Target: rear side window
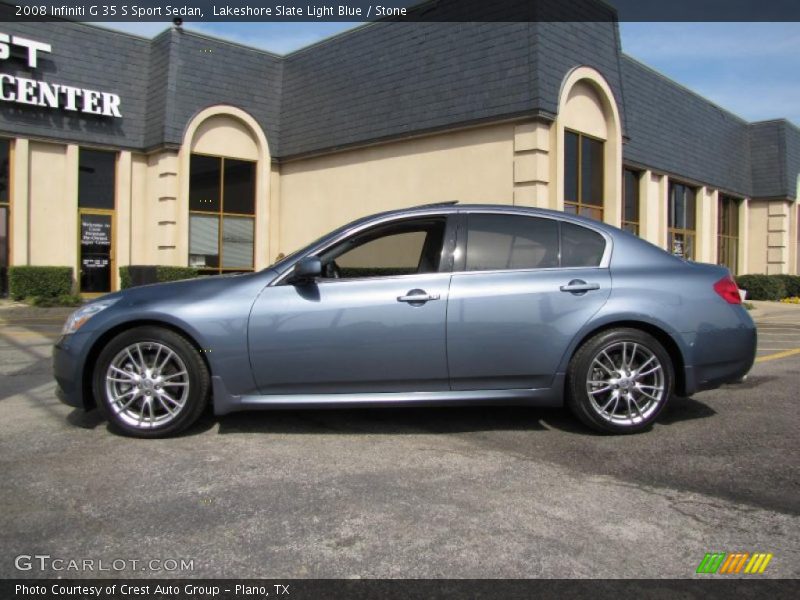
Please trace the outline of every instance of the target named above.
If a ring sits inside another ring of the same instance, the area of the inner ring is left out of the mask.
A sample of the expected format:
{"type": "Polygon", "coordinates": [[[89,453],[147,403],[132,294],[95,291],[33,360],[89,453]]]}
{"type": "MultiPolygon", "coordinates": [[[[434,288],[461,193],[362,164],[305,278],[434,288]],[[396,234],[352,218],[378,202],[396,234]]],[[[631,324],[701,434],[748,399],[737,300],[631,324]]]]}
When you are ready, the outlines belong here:
{"type": "Polygon", "coordinates": [[[559,243],[558,238],[558,223],[554,220],[512,215],[471,214],[468,218],[466,261],[465,269],[469,271],[550,268],[558,266],[559,243]]]}
{"type": "Polygon", "coordinates": [[[565,222],[561,222],[561,267],[596,267],[600,265],[605,249],[605,239],[598,233],[587,228],[565,222]]]}

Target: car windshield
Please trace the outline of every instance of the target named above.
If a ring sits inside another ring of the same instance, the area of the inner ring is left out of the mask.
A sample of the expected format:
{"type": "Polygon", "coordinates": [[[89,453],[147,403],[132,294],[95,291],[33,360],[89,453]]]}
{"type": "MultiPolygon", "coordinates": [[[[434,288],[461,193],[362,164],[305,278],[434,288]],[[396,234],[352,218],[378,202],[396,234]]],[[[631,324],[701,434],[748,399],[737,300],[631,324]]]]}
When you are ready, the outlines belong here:
{"type": "Polygon", "coordinates": [[[263,270],[273,270],[282,271],[289,264],[294,261],[300,256],[306,253],[315,247],[319,245],[325,240],[338,235],[355,224],[357,222],[350,222],[333,231],[327,233],[288,255],[280,258],[263,270]]]}

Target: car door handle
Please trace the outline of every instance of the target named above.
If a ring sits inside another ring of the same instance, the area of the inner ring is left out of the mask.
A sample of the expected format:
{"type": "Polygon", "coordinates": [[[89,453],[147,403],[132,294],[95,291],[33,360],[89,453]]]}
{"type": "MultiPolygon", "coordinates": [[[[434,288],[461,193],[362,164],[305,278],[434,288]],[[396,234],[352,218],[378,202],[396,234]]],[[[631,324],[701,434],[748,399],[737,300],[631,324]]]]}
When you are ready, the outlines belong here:
{"type": "Polygon", "coordinates": [[[410,290],[406,295],[397,297],[397,302],[416,303],[424,303],[426,302],[440,299],[440,294],[428,294],[422,290],[410,290]]]}
{"type": "Polygon", "coordinates": [[[598,290],[600,287],[598,283],[587,283],[582,280],[572,280],[566,285],[560,286],[560,291],[574,293],[583,293],[594,290],[598,290]]]}

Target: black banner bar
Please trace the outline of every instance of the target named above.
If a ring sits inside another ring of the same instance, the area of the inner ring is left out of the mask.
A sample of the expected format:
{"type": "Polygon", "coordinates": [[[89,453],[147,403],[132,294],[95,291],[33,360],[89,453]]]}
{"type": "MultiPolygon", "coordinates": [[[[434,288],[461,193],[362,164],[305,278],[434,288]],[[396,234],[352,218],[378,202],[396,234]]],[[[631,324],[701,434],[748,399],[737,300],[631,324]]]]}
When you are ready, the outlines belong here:
{"type": "Polygon", "coordinates": [[[0,0],[0,21],[46,21],[64,19],[92,22],[146,21],[167,22],[179,18],[187,23],[192,21],[363,22],[388,19],[406,22],[509,22],[652,21],[673,22],[800,21],[800,2],[796,0],[301,0],[145,0],[0,0]]]}
{"type": "Polygon", "coordinates": [[[358,600],[401,600],[423,598],[431,600],[529,600],[533,598],[614,598],[673,598],[705,600],[737,598],[781,600],[785,598],[797,598],[800,588],[796,580],[773,580],[750,576],[741,577],[705,576],[687,580],[298,580],[291,579],[239,580],[190,580],[168,579],[161,580],[63,579],[0,580],[0,598],[7,600],[37,599],[44,600],[117,600],[129,599],[151,600],[321,600],[325,599],[358,600]]]}

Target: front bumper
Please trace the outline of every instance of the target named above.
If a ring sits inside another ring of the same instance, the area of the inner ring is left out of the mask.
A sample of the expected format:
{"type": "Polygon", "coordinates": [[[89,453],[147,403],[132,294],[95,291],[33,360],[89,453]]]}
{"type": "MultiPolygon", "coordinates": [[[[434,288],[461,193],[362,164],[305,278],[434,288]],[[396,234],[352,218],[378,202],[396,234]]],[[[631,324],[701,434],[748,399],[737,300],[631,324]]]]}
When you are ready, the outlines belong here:
{"type": "Polygon", "coordinates": [[[63,336],[55,343],[53,351],[53,372],[57,385],[56,394],[59,400],[72,407],[88,409],[94,405],[88,401],[84,392],[83,377],[83,370],[85,356],[88,349],[88,336],[79,333],[63,336]]]}

